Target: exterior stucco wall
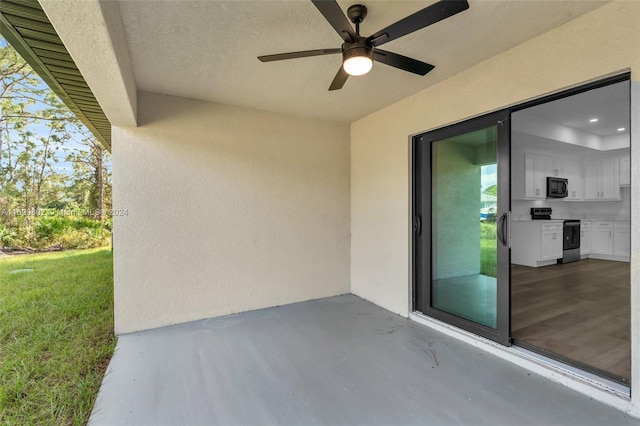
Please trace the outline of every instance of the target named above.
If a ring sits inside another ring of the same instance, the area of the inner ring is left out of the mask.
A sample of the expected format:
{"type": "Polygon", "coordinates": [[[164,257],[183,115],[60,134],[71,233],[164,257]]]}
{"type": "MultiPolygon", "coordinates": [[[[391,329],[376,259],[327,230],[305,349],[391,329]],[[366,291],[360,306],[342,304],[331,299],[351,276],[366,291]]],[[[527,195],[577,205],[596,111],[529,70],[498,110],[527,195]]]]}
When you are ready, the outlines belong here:
{"type": "MultiPolygon", "coordinates": [[[[614,1],[553,30],[539,36],[410,97],[353,123],[351,127],[351,287],[353,293],[401,315],[408,315],[411,308],[410,185],[410,135],[441,127],[563,89],[630,69],[632,73],[632,125],[631,130],[632,164],[640,164],[640,124],[638,117],[640,109],[640,1],[614,1]]],[[[640,168],[632,167],[632,242],[631,288],[632,319],[632,365],[640,365],[640,234],[635,227],[640,221],[640,168]]],[[[632,389],[633,400],[629,402],[608,402],[640,416],[640,391],[632,389]]],[[[640,368],[633,368],[631,383],[640,384],[640,368]]]]}
{"type": "Polygon", "coordinates": [[[300,118],[142,92],[139,96],[138,128],[113,127],[113,153],[114,209],[126,209],[127,215],[114,218],[115,320],[117,334],[349,292],[350,248],[349,225],[349,125],[300,118]]]}
{"type": "Polygon", "coordinates": [[[438,223],[432,223],[432,244],[438,254],[432,265],[432,276],[437,279],[474,275],[480,273],[481,258],[480,253],[480,223],[479,219],[481,176],[481,166],[475,164],[476,151],[473,146],[461,144],[449,140],[437,141],[432,154],[432,164],[434,168],[432,185],[434,189],[433,200],[434,215],[438,223]]]}

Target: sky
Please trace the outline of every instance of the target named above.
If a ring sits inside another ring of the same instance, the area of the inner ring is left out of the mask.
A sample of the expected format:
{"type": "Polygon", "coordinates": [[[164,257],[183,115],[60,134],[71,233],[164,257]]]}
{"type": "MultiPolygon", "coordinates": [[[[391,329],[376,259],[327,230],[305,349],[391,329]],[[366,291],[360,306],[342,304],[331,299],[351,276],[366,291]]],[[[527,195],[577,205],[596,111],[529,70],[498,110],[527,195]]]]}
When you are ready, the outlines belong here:
{"type": "Polygon", "coordinates": [[[481,190],[485,190],[487,188],[492,185],[497,185],[497,164],[490,164],[492,165],[482,166],[481,169],[481,190]]]}

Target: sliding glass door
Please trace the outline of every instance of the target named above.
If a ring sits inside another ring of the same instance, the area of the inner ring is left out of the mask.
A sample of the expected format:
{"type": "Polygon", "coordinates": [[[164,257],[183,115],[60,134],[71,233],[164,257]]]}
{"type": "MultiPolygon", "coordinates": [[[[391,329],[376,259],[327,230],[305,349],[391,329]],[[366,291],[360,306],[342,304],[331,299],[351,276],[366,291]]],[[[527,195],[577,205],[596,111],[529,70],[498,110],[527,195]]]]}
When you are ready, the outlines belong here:
{"type": "Polygon", "coordinates": [[[509,344],[509,202],[510,198],[509,179],[509,124],[507,112],[493,114],[414,137],[414,222],[415,308],[425,314],[505,344],[509,344]]]}

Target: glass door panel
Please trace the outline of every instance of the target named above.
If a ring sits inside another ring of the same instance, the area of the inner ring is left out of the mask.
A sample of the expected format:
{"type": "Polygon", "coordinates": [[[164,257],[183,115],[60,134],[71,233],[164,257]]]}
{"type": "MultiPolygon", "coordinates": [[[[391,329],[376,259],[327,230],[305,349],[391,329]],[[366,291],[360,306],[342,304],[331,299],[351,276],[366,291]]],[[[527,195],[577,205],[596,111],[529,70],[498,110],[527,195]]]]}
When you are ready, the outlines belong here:
{"type": "Polygon", "coordinates": [[[498,112],[417,136],[414,140],[414,297],[416,310],[425,314],[504,344],[509,345],[509,271],[508,214],[510,205],[509,180],[509,124],[506,112],[498,112]]]}
{"type": "Polygon", "coordinates": [[[431,143],[432,155],[432,220],[432,303],[435,308],[483,325],[495,329],[497,325],[496,315],[497,311],[497,206],[498,200],[497,183],[497,125],[431,143]]]}

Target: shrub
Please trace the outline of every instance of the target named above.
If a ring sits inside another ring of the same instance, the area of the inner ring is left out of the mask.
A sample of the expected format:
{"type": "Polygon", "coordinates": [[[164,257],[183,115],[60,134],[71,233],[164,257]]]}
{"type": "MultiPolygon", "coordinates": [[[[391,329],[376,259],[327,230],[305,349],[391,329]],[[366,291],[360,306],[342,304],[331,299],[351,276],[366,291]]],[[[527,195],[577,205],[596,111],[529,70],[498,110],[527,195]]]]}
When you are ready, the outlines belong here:
{"type": "Polygon", "coordinates": [[[108,245],[110,241],[110,233],[100,228],[93,229],[86,228],[82,229],[69,229],[56,240],[66,249],[81,249],[102,247],[108,245]]]}
{"type": "Polygon", "coordinates": [[[0,246],[5,247],[14,247],[16,240],[16,235],[15,231],[5,227],[4,225],[0,225],[0,246]]]}
{"type": "Polygon", "coordinates": [[[88,217],[78,216],[63,216],[53,215],[39,217],[33,226],[25,225],[20,227],[12,228],[0,225],[0,242],[2,246],[16,248],[20,247],[43,248],[59,244],[65,249],[78,248],[95,248],[109,245],[111,236],[112,223],[110,218],[101,222],[88,217]]]}

